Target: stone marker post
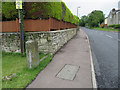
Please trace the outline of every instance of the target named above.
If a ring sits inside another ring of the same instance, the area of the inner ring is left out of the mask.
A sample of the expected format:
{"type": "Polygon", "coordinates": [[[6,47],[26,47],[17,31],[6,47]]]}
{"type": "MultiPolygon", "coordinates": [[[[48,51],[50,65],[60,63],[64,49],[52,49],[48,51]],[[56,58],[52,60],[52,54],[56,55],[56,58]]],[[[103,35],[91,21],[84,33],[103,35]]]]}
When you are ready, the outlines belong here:
{"type": "Polygon", "coordinates": [[[26,44],[26,52],[27,62],[28,68],[33,68],[38,66],[40,61],[39,60],[38,46],[38,45],[37,41],[29,40],[31,41],[27,41],[26,44]]]}

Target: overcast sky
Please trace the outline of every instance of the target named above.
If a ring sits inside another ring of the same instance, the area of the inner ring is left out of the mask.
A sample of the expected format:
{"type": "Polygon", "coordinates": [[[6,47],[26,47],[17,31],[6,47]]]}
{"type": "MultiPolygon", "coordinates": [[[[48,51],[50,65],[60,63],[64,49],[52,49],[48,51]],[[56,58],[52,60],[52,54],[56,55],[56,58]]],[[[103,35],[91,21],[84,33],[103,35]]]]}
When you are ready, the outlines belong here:
{"type": "Polygon", "coordinates": [[[77,15],[77,7],[80,6],[81,8],[79,10],[79,17],[84,16],[82,15],[87,15],[93,11],[94,10],[102,10],[104,12],[105,16],[109,16],[108,15],[111,9],[115,8],[118,9],[118,3],[120,0],[61,0],[64,2],[74,15],[77,15]]]}

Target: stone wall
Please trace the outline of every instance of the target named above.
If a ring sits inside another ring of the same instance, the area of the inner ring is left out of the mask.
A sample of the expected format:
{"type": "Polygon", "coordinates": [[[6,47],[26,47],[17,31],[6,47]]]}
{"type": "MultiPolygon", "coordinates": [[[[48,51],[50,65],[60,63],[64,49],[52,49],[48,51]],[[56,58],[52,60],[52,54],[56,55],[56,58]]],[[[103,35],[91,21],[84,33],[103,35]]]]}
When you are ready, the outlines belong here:
{"type": "MultiPolygon", "coordinates": [[[[54,54],[57,51],[69,40],[76,34],[76,28],[74,28],[72,29],[61,30],[55,31],[51,31],[43,32],[45,31],[39,32],[27,32],[25,33],[26,39],[26,41],[31,40],[36,40],[38,42],[38,46],[39,52],[46,53],[50,53],[54,54]]],[[[20,52],[20,34],[18,33],[2,33],[2,50],[8,52],[20,52]]]]}
{"type": "Polygon", "coordinates": [[[2,45],[2,50],[8,52],[20,52],[20,33],[2,33],[1,35],[0,33],[0,38],[2,35],[2,43],[1,41],[2,45]]]}

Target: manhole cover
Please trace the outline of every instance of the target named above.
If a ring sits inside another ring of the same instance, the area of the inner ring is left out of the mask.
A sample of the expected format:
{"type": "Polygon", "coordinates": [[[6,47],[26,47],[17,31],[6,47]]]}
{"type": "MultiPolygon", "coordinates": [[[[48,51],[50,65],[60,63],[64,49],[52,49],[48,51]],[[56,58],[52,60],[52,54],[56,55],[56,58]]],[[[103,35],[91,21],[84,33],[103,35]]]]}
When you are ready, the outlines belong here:
{"type": "Polygon", "coordinates": [[[69,65],[65,65],[62,70],[58,73],[56,77],[59,78],[69,80],[74,80],[75,77],[79,69],[79,66],[69,65]]]}

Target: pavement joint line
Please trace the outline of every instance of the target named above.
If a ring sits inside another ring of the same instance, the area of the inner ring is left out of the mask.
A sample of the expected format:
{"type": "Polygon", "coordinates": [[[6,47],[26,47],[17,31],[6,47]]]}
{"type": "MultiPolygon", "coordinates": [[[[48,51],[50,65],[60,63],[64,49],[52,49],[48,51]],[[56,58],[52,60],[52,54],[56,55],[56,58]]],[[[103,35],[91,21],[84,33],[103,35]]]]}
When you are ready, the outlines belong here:
{"type": "Polygon", "coordinates": [[[97,90],[98,86],[97,88],[97,83],[96,79],[94,66],[93,63],[92,53],[90,45],[90,41],[87,34],[82,30],[85,34],[88,40],[89,48],[90,54],[91,66],[92,77],[92,81],[93,89],[96,90],[97,90]]]}

